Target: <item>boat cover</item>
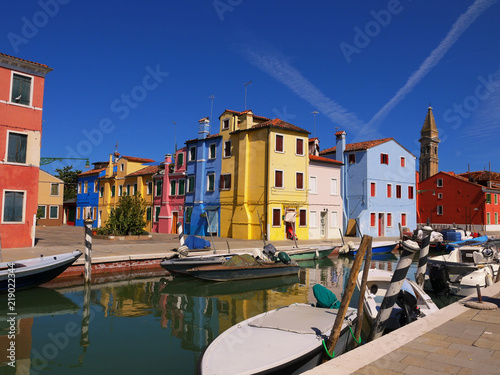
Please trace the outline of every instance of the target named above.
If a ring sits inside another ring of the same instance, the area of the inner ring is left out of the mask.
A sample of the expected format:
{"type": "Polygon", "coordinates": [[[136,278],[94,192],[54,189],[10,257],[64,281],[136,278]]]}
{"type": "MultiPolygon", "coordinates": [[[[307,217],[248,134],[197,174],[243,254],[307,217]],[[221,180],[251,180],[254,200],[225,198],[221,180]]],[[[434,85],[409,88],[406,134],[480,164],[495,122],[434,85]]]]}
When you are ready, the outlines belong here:
{"type": "Polygon", "coordinates": [[[302,334],[323,334],[331,330],[336,318],[338,310],[326,309],[318,308],[310,305],[294,304],[289,306],[274,310],[249,323],[250,327],[277,329],[302,334]]]}
{"type": "Polygon", "coordinates": [[[334,293],[322,285],[321,284],[317,284],[313,286],[313,294],[317,300],[316,307],[325,308],[331,308],[336,309],[340,308],[341,301],[339,301],[334,293]]]}
{"type": "Polygon", "coordinates": [[[188,236],[185,240],[185,245],[190,249],[199,249],[210,248],[210,242],[207,240],[194,236],[188,236]]]}
{"type": "Polygon", "coordinates": [[[223,265],[230,267],[253,267],[262,265],[261,263],[249,254],[244,254],[238,255],[238,254],[233,256],[223,265]]]}

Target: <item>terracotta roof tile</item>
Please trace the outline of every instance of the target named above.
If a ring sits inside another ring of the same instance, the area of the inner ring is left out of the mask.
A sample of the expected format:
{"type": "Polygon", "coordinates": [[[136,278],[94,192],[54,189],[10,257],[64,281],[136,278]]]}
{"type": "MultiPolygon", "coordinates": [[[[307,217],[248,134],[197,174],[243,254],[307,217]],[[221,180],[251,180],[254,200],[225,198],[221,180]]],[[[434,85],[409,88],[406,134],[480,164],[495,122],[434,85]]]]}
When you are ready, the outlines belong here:
{"type": "Polygon", "coordinates": [[[323,162],[330,163],[339,165],[343,165],[343,163],[337,160],[331,159],[324,157],[312,155],[309,155],[310,162],[311,161],[323,162]]]}
{"type": "Polygon", "coordinates": [[[47,65],[31,61],[23,59],[13,56],[2,53],[0,53],[1,56],[5,56],[11,58],[21,61],[22,61],[33,64],[38,65],[42,67],[43,67],[47,68],[52,69],[47,66],[47,65]]]}
{"type": "Polygon", "coordinates": [[[310,134],[310,132],[306,130],[277,118],[274,118],[276,119],[265,121],[265,122],[254,125],[250,128],[245,130],[235,130],[235,131],[230,134],[232,134],[243,131],[250,130],[254,130],[268,127],[275,128],[284,129],[307,134],[310,134]]]}
{"type": "MultiPolygon", "coordinates": [[[[230,112],[235,114],[239,116],[252,110],[246,110],[242,112],[240,112],[228,109],[225,109],[224,113],[225,112],[230,112]]],[[[269,118],[264,117],[253,114],[253,117],[256,118],[264,120],[269,120],[269,118]]]]}
{"type": "Polygon", "coordinates": [[[106,168],[102,168],[98,169],[94,169],[80,173],[78,176],[84,176],[88,175],[97,174],[102,171],[106,170],[106,168]]]}
{"type": "MultiPolygon", "coordinates": [[[[387,142],[395,139],[391,137],[392,138],[386,138],[375,140],[360,142],[356,143],[346,144],[346,148],[345,151],[355,151],[366,150],[370,148],[374,147],[387,142]]],[[[336,146],[334,146],[334,147],[326,149],[322,151],[320,151],[320,154],[325,154],[332,153],[336,151],[336,146]]]]}
{"type": "MultiPolygon", "coordinates": [[[[204,139],[210,139],[222,136],[219,134],[221,133],[216,133],[218,134],[209,135],[204,139]]],[[[195,142],[201,139],[196,138],[194,139],[188,140],[184,143],[187,143],[185,144],[195,142]]]]}
{"type": "Polygon", "coordinates": [[[129,161],[143,163],[154,162],[154,160],[152,159],[141,158],[137,157],[127,156],[121,156],[121,158],[126,159],[129,161]]]}
{"type": "Polygon", "coordinates": [[[129,174],[126,177],[138,176],[145,175],[153,174],[158,172],[160,168],[160,166],[158,165],[154,165],[152,166],[148,166],[137,171],[129,174]]]}

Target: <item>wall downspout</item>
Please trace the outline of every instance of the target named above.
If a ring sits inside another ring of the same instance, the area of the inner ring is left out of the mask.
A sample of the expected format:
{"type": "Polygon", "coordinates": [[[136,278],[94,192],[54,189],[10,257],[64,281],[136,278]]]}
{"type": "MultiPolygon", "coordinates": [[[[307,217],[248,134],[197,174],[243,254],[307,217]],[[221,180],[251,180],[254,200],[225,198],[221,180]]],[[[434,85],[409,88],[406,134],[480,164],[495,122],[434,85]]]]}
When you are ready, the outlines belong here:
{"type": "Polygon", "coordinates": [[[269,236],[270,234],[268,228],[268,203],[269,197],[268,199],[269,193],[268,191],[269,187],[269,177],[270,179],[269,172],[270,168],[269,163],[269,151],[271,142],[270,141],[270,127],[267,130],[267,140],[265,158],[265,181],[264,185],[265,189],[264,200],[264,219],[263,217],[264,225],[264,229],[266,233],[266,239],[269,240],[269,236]]]}

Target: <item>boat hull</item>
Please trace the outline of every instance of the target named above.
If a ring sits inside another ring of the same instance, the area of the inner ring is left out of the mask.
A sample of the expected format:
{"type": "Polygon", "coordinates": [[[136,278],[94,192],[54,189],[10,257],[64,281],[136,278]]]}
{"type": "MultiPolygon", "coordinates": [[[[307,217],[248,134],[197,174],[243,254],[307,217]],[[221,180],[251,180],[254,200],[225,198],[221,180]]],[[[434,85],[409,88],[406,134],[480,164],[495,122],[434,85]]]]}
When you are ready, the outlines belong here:
{"type": "Polygon", "coordinates": [[[170,260],[165,259],[160,262],[160,266],[170,273],[185,274],[188,269],[204,266],[211,265],[216,265],[221,264],[227,260],[227,257],[220,255],[222,256],[214,256],[186,258],[168,259],[170,260]]]}
{"type": "MultiPolygon", "coordinates": [[[[389,253],[393,251],[398,245],[398,242],[388,242],[378,243],[378,245],[375,241],[372,245],[372,254],[380,254],[389,253]]],[[[358,248],[355,248],[355,249],[349,252],[349,254],[356,255],[358,251],[358,248]]]]}
{"type": "Polygon", "coordinates": [[[284,276],[298,274],[300,267],[299,265],[288,265],[278,263],[270,265],[264,265],[253,267],[226,267],[222,265],[218,266],[206,266],[197,268],[193,268],[186,271],[188,275],[205,280],[216,281],[245,280],[272,277],[284,276]]]}
{"type": "Polygon", "coordinates": [[[316,260],[325,258],[329,256],[333,251],[335,247],[317,247],[319,248],[299,249],[287,249],[283,250],[288,254],[291,259],[295,261],[312,260],[316,260]]]}

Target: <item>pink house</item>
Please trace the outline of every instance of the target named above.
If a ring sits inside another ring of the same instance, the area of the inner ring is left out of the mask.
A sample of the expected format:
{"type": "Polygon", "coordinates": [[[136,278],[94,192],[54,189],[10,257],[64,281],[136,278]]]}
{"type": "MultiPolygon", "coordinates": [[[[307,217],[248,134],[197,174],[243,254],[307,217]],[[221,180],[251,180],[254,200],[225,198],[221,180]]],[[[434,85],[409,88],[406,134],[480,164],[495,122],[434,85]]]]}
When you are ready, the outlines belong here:
{"type": "Polygon", "coordinates": [[[173,160],[170,154],[165,155],[164,170],[154,176],[155,188],[153,202],[155,215],[153,219],[153,232],[162,233],[177,233],[177,223],[180,222],[183,226],[184,216],[184,204],[186,189],[186,158],[187,148],[185,147],[177,151],[173,160]]]}

